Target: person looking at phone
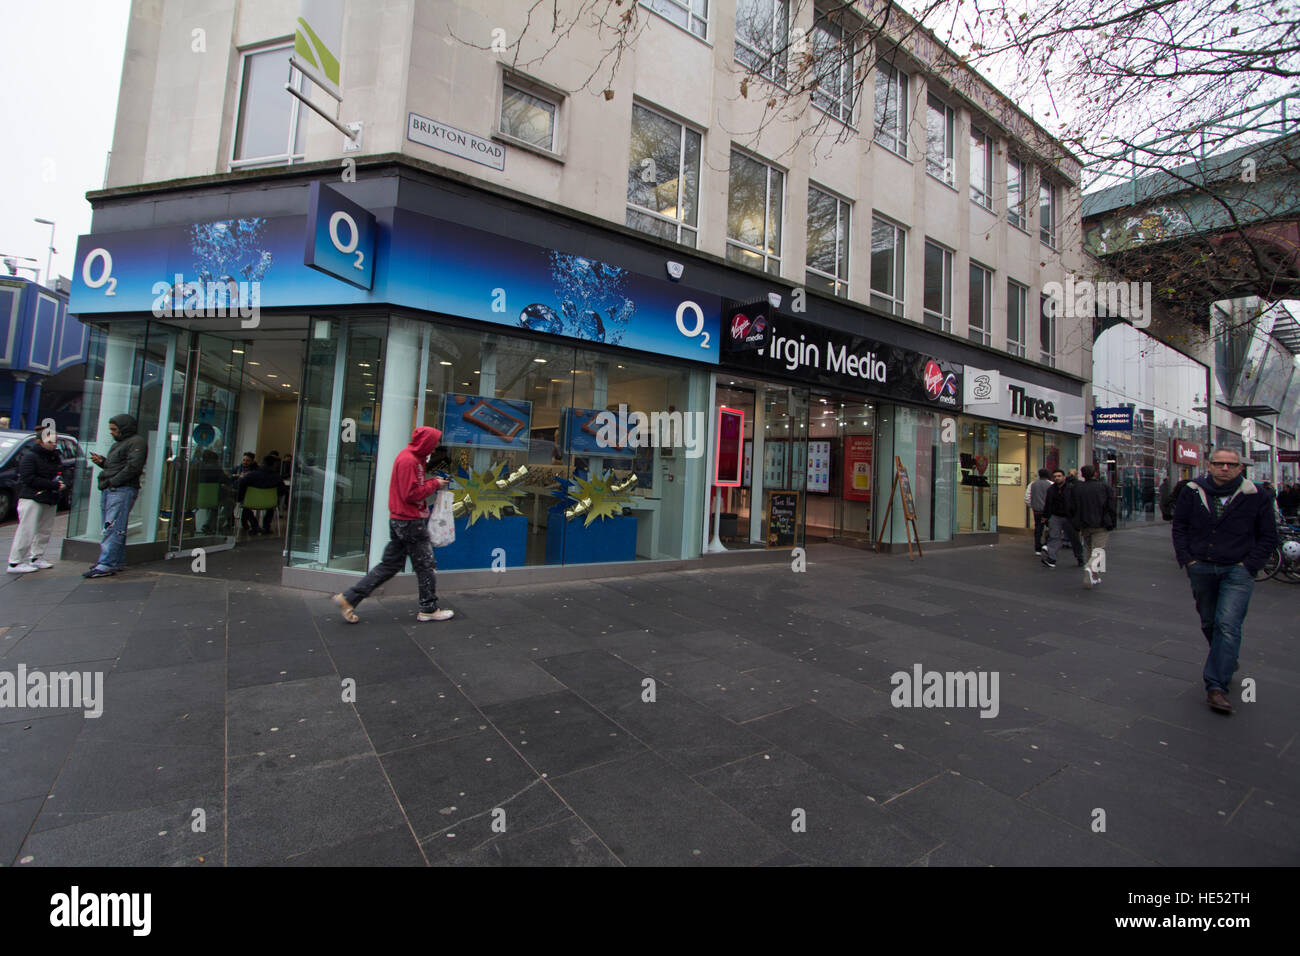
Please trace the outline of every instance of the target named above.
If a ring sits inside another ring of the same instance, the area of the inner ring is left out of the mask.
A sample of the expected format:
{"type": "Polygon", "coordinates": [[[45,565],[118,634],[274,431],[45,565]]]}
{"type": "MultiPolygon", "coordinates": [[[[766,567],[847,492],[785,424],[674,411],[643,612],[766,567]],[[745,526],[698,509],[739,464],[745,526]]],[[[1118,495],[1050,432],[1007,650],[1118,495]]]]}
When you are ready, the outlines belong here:
{"type": "Polygon", "coordinates": [[[90,461],[101,470],[97,482],[101,495],[101,505],[104,524],[100,555],[96,563],[82,575],[87,579],[114,575],[125,566],[125,547],[129,514],[140,491],[140,482],[147,456],[147,441],[137,433],[137,422],[130,414],[120,414],[110,419],[109,430],[114,442],[106,455],[91,452],[90,461]]]}

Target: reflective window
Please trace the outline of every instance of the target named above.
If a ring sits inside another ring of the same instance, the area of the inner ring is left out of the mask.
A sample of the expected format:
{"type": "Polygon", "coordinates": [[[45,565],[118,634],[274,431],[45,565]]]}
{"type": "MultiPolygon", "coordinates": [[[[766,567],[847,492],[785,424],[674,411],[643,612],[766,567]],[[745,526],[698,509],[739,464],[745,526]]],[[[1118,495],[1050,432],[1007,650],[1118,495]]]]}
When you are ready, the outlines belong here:
{"type": "Polygon", "coordinates": [[[781,237],[784,173],[748,156],[732,150],[729,183],[727,256],[730,260],[774,274],[780,274],[781,237]]]}
{"type": "Polygon", "coordinates": [[[955,123],[955,111],[934,94],[928,94],[927,99],[926,138],[926,169],[929,174],[950,185],[955,183],[954,137],[955,123]]]}
{"type": "Polygon", "coordinates": [[[688,30],[701,38],[706,38],[707,32],[708,0],[641,0],[643,5],[676,24],[688,30]]]}
{"type": "Polygon", "coordinates": [[[738,0],[736,11],[735,59],[754,73],[781,85],[786,83],[786,54],[790,45],[788,0],[738,0]]]}
{"type": "Polygon", "coordinates": [[[1023,358],[1026,354],[1025,339],[1027,323],[1027,308],[1028,288],[1011,280],[1007,281],[1007,349],[1009,353],[1023,358]]]}
{"type": "Polygon", "coordinates": [[[971,135],[970,187],[972,200],[990,210],[993,206],[992,195],[992,166],[993,146],[992,139],[982,131],[972,127],[971,135]]]}
{"type": "Polygon", "coordinates": [[[506,81],[503,85],[502,106],[500,120],[500,132],[548,151],[557,152],[555,129],[558,104],[554,99],[541,96],[523,89],[521,84],[506,81]]]}
{"type": "Polygon", "coordinates": [[[300,114],[303,109],[299,100],[283,89],[286,82],[292,82],[299,91],[307,91],[306,78],[296,70],[291,71],[289,63],[292,47],[287,46],[247,53],[243,56],[238,116],[236,122],[232,168],[293,163],[304,159],[305,141],[305,125],[300,114]]]}
{"type": "Polygon", "coordinates": [[[808,195],[806,281],[809,286],[841,295],[848,295],[848,271],[850,220],[850,203],[810,185],[808,195]]]}
{"type": "Polygon", "coordinates": [[[902,227],[876,216],[872,225],[871,277],[871,306],[896,315],[904,315],[905,263],[906,234],[902,227]]]}
{"type": "Polygon", "coordinates": [[[986,345],[990,342],[991,328],[993,272],[972,262],[969,271],[968,304],[968,337],[972,340],[986,345]]]}
{"type": "Polygon", "coordinates": [[[951,331],[952,319],[952,273],[953,255],[951,251],[927,239],[925,246],[924,301],[924,325],[943,331],[951,331]]]}
{"type": "Polygon", "coordinates": [[[907,123],[908,117],[907,94],[908,76],[883,60],[876,65],[875,86],[875,141],[903,157],[907,157],[907,123]]]}
{"type": "Polygon", "coordinates": [[[693,247],[697,245],[698,208],[701,134],[638,104],[634,103],[627,185],[627,225],[644,232],[693,247]]]}
{"type": "Polygon", "coordinates": [[[1055,250],[1057,244],[1057,186],[1048,180],[1045,174],[1040,171],[1040,241],[1055,250]]]}
{"type": "Polygon", "coordinates": [[[1024,205],[1028,196],[1026,184],[1026,167],[1018,157],[1009,154],[1007,164],[1007,209],[1008,221],[1017,228],[1022,230],[1026,229],[1026,214],[1024,205]]]}

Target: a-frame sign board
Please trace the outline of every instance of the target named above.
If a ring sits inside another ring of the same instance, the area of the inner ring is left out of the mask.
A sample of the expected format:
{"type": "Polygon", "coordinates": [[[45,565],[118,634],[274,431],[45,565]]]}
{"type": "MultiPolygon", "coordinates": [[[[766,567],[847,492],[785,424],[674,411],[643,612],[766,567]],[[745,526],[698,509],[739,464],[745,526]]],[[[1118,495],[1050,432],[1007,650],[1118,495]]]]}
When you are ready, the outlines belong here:
{"type": "Polygon", "coordinates": [[[892,510],[895,493],[900,492],[909,552],[909,560],[914,560],[917,555],[923,556],[916,521],[916,511],[908,473],[899,456],[895,456],[896,468],[890,493],[886,501],[885,519],[873,550],[878,551],[892,516],[892,510]],[[916,555],[913,554],[913,545],[915,541],[916,555]]]}

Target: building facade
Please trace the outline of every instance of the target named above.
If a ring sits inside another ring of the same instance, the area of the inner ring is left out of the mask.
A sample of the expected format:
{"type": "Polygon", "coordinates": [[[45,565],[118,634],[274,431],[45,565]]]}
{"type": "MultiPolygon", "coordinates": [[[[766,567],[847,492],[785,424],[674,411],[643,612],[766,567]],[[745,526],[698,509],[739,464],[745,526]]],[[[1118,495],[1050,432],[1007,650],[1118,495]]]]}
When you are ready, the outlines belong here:
{"type": "MultiPolygon", "coordinates": [[[[904,486],[920,540],[938,544],[1031,527],[1022,491],[1037,467],[1079,464],[1092,351],[1090,323],[1052,312],[1043,290],[1079,269],[1078,162],[1003,97],[927,38],[858,49],[853,16],[831,18],[814,3],[646,1],[635,8],[640,28],[603,96],[581,91],[607,51],[596,34],[579,30],[546,57],[547,37],[526,33],[518,4],[346,3],[337,34],[341,104],[322,94],[291,47],[295,2],[134,3],[108,185],[93,196],[94,226],[78,245],[72,309],[93,328],[83,435],[98,449],[112,414],[132,412],[150,441],[151,460],[127,545],[143,557],[238,544],[226,481],[245,449],[291,453],[283,560],[287,581],[364,571],[386,544],[388,467],[416,424],[442,428],[460,511],[457,544],[438,553],[441,569],[695,560],[710,547],[789,547],[812,539],[905,544],[904,486]],[[799,65],[791,38],[805,38],[838,72],[796,111],[768,107],[799,65]],[[286,91],[286,83],[360,129],[358,145],[286,91]]],[[[68,537],[97,540],[96,497],[81,488],[68,537]]]]}

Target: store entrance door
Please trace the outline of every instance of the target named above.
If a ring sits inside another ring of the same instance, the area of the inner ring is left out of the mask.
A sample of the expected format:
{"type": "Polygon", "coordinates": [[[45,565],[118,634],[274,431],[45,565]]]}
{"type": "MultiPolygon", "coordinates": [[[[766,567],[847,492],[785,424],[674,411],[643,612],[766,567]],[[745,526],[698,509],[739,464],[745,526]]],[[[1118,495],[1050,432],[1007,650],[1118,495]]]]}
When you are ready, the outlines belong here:
{"type": "Polygon", "coordinates": [[[160,535],[165,535],[168,557],[186,558],[198,547],[209,553],[233,547],[235,542],[234,493],[231,476],[240,461],[236,440],[240,389],[244,368],[244,350],[239,340],[186,329],[178,334],[170,394],[162,397],[169,404],[163,416],[166,447],[162,464],[162,490],[158,515],[160,535]]]}
{"type": "Polygon", "coordinates": [[[869,543],[872,539],[872,509],[874,496],[875,432],[875,409],[874,404],[843,396],[814,394],[810,400],[808,463],[808,536],[848,544],[869,543]]]}

